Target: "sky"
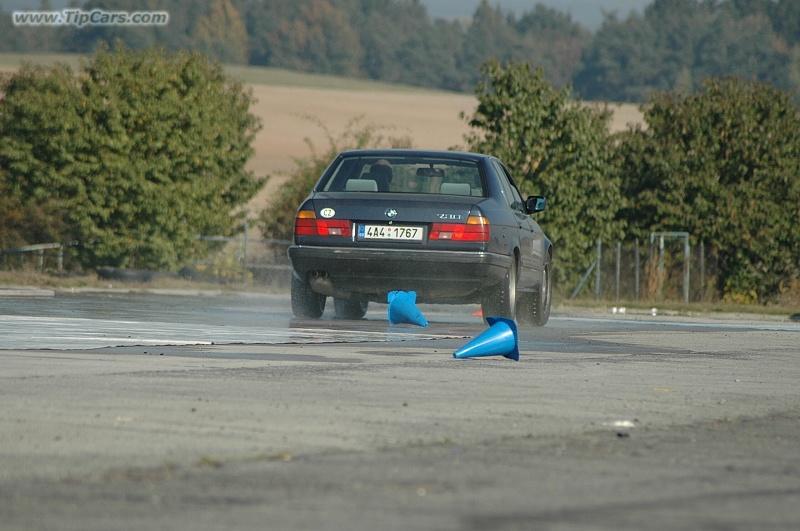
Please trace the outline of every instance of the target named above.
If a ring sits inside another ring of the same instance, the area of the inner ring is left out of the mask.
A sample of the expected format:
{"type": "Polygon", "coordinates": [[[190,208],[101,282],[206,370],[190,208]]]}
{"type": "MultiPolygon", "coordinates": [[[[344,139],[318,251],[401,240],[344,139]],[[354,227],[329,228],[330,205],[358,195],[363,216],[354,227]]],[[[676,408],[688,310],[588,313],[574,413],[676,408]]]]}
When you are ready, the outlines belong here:
{"type": "MultiPolygon", "coordinates": [[[[500,6],[505,10],[521,13],[533,9],[537,2],[562,11],[569,12],[574,20],[593,30],[599,27],[603,19],[603,12],[615,12],[622,18],[626,17],[633,9],[641,13],[653,0],[490,0],[491,4],[500,6]]],[[[426,5],[430,14],[434,17],[451,18],[463,18],[470,17],[481,0],[420,0],[422,4],[426,5]]]]}

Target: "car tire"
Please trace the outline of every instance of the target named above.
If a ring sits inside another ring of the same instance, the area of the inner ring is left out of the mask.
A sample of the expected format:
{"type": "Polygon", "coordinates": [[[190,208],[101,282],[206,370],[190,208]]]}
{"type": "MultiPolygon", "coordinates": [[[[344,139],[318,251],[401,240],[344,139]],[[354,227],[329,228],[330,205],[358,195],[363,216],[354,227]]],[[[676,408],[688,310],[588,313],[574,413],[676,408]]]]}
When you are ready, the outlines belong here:
{"type": "Polygon", "coordinates": [[[506,273],[503,283],[484,293],[482,297],[481,304],[482,312],[484,317],[502,317],[513,320],[516,318],[517,300],[517,294],[516,290],[517,282],[517,265],[515,261],[506,273]]]}
{"type": "Polygon", "coordinates": [[[361,299],[346,299],[334,298],[334,306],[337,319],[358,320],[363,319],[368,309],[368,301],[361,299]]]}
{"type": "Polygon", "coordinates": [[[520,317],[526,324],[530,324],[536,326],[543,326],[548,322],[550,314],[552,293],[552,282],[551,267],[549,263],[543,268],[541,281],[535,292],[527,293],[521,297],[520,305],[523,309],[520,317]]]}
{"type": "Polygon", "coordinates": [[[291,291],[291,305],[293,316],[300,318],[320,319],[324,311],[326,300],[326,296],[313,291],[308,283],[305,279],[300,279],[292,274],[291,291]]]}

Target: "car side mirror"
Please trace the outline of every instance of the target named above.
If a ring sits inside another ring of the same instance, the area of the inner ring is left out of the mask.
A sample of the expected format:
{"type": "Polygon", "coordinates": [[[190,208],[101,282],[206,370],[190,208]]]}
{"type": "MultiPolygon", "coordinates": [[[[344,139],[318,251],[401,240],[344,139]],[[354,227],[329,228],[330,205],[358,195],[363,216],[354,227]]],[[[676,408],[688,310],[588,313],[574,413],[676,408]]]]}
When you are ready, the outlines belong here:
{"type": "Polygon", "coordinates": [[[525,206],[527,213],[531,214],[543,211],[546,209],[546,198],[543,196],[529,196],[526,201],[525,206]]]}

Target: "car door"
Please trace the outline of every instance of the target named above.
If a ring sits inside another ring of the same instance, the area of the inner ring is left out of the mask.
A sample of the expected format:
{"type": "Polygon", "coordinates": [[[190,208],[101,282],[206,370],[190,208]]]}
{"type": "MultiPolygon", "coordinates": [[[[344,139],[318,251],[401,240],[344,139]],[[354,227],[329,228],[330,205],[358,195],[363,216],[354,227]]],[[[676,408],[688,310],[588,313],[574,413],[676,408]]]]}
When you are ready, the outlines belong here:
{"type": "Polygon", "coordinates": [[[521,222],[516,213],[515,202],[511,188],[500,164],[496,159],[490,159],[491,171],[496,176],[495,180],[499,194],[495,194],[497,206],[499,207],[498,215],[492,215],[492,222],[494,226],[502,224],[504,248],[503,252],[510,255],[515,247],[519,247],[520,233],[520,226],[521,222]]]}
{"type": "Polygon", "coordinates": [[[543,254],[542,246],[543,234],[538,225],[525,210],[525,204],[519,191],[507,168],[498,161],[504,186],[508,187],[511,200],[510,205],[518,222],[520,245],[520,266],[518,284],[521,289],[533,289],[539,281],[541,273],[543,254]]]}

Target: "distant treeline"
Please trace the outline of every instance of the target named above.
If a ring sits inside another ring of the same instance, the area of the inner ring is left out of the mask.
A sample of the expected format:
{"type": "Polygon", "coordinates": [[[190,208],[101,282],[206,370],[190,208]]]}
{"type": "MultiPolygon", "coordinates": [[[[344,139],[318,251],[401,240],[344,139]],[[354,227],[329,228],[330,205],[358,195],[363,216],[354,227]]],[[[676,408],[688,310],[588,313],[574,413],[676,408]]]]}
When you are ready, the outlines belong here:
{"type": "Polygon", "coordinates": [[[706,78],[728,75],[766,82],[796,94],[800,85],[800,1],[791,0],[656,0],[642,13],[620,20],[611,14],[594,34],[559,11],[539,5],[521,16],[505,13],[482,1],[470,21],[433,20],[418,0],[214,0],[200,3],[189,0],[91,0],[83,4],[84,9],[102,8],[112,10],[162,9],[171,12],[170,26],[145,28],[100,27],[68,28],[13,28],[10,16],[0,17],[0,51],[33,52],[91,52],[99,43],[120,40],[133,49],[157,45],[172,50],[189,48],[211,54],[222,61],[369,78],[460,91],[472,90],[479,77],[479,66],[489,59],[523,62],[543,68],[548,80],[557,86],[573,85],[578,96],[593,100],[645,101],[652,92],[666,90],[693,91],[699,89],[706,78]]]}

